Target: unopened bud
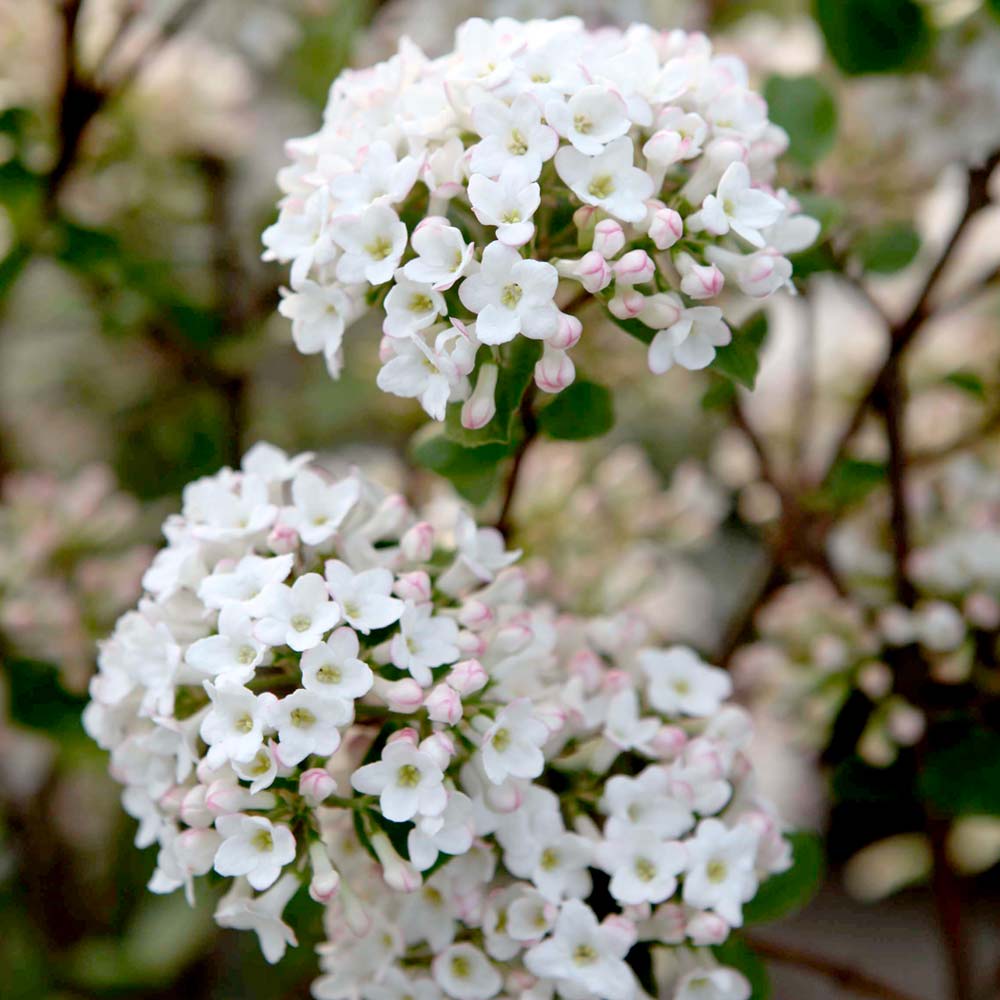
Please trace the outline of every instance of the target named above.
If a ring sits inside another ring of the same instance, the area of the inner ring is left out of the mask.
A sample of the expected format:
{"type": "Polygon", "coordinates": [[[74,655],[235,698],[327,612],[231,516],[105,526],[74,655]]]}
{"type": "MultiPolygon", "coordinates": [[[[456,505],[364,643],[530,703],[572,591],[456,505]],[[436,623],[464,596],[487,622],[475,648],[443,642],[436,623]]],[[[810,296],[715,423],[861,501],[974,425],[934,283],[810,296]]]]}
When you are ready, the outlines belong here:
{"type": "Polygon", "coordinates": [[[641,313],[645,298],[641,293],[631,288],[625,288],[615,293],[614,297],[608,302],[608,308],[612,315],[621,320],[625,320],[635,318],[641,313]]]}
{"type": "Polygon", "coordinates": [[[400,544],[401,552],[406,559],[412,562],[424,562],[430,559],[433,553],[434,541],[434,530],[430,523],[421,521],[409,528],[402,537],[400,544]]]}
{"type": "Polygon", "coordinates": [[[466,659],[454,665],[447,677],[447,682],[460,696],[467,696],[482,690],[488,682],[488,675],[485,669],[477,659],[466,659]]]}
{"type": "Polygon", "coordinates": [[[624,248],[626,241],[624,231],[620,223],[613,219],[606,218],[598,222],[594,229],[593,244],[593,249],[606,259],[614,258],[624,248]]]}
{"type": "Polygon", "coordinates": [[[667,250],[676,244],[683,235],[683,221],[680,214],[670,208],[659,208],[652,212],[649,222],[648,235],[658,250],[667,250]]]}
{"type": "Polygon", "coordinates": [[[376,677],[374,683],[374,692],[387,706],[391,711],[407,714],[417,711],[423,703],[423,691],[419,684],[412,678],[406,678],[396,681],[387,681],[383,678],[376,677]]]}
{"type": "Polygon", "coordinates": [[[412,892],[419,888],[422,882],[421,876],[414,866],[400,857],[392,845],[386,833],[380,831],[374,834],[370,840],[373,849],[383,869],[383,877],[386,883],[391,889],[401,892],[412,892]]]}
{"type": "Polygon", "coordinates": [[[498,369],[496,365],[489,363],[481,365],[475,389],[463,405],[461,413],[461,425],[468,429],[480,429],[492,420],[496,412],[495,396],[498,374],[498,369]]]}
{"type": "Polygon", "coordinates": [[[534,377],[537,387],[545,392],[554,393],[560,392],[573,382],[575,377],[575,367],[572,361],[564,351],[555,349],[545,344],[542,357],[537,363],[534,370],[534,377]]]}
{"type": "Polygon", "coordinates": [[[299,782],[299,794],[303,796],[309,805],[315,807],[319,805],[337,790],[337,784],[333,777],[323,768],[311,768],[301,774],[299,782]]]}
{"type": "Polygon", "coordinates": [[[637,249],[627,253],[615,263],[614,268],[616,284],[622,286],[631,286],[646,283],[652,280],[656,270],[654,262],[645,250],[637,249]]]}
{"type": "Polygon", "coordinates": [[[419,604],[430,601],[432,593],[432,588],[429,576],[425,571],[414,571],[397,576],[393,589],[397,596],[404,600],[409,600],[419,604]]]}
{"type": "Polygon", "coordinates": [[[461,697],[451,686],[445,683],[440,683],[434,687],[425,699],[424,704],[429,718],[433,721],[454,725],[462,718],[463,712],[461,697]]]}

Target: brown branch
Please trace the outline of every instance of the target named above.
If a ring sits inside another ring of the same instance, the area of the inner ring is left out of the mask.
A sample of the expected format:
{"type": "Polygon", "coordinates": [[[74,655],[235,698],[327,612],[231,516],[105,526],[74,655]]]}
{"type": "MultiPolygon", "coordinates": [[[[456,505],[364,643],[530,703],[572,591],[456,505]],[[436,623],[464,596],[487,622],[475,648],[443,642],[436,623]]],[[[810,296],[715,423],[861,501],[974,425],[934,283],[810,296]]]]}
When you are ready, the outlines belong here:
{"type": "Polygon", "coordinates": [[[805,969],[839,984],[842,988],[860,996],[881,1000],[918,1000],[920,999],[888,983],[852,966],[813,952],[774,943],[754,937],[747,940],[755,952],[768,960],[805,969]]]}
{"type": "Polygon", "coordinates": [[[524,432],[524,436],[515,451],[506,483],[500,511],[495,526],[508,540],[512,531],[511,516],[518,480],[526,454],[539,432],[537,420],[533,408],[536,387],[531,383],[522,400],[519,411],[524,432]]]}

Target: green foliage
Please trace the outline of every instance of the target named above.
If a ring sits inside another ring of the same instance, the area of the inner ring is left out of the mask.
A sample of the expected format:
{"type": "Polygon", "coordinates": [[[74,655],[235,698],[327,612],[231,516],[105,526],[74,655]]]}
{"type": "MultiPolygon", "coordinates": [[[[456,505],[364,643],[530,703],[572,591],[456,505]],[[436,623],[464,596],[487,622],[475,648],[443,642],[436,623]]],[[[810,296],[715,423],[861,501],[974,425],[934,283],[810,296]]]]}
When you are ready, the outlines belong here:
{"type": "Polygon", "coordinates": [[[805,832],[789,834],[793,852],[793,865],[788,871],[772,876],[762,883],[756,895],[744,908],[744,918],[747,925],[774,921],[793,915],[805,907],[819,889],[825,870],[822,841],[817,835],[805,832]]]}
{"type": "Polygon", "coordinates": [[[642,343],[648,345],[652,342],[657,331],[652,329],[637,319],[620,319],[606,311],[605,313],[607,317],[625,332],[642,343]]]}
{"type": "Polygon", "coordinates": [[[944,380],[945,382],[978,400],[982,401],[987,398],[987,391],[982,378],[973,371],[957,370],[947,375],[944,380]]]}
{"type": "Polygon", "coordinates": [[[754,389],[759,367],[759,355],[767,336],[768,322],[766,314],[762,311],[753,315],[738,328],[734,329],[731,343],[718,349],[711,367],[749,389],[754,389]]]}
{"type": "Polygon", "coordinates": [[[450,439],[446,434],[438,432],[421,438],[411,447],[411,457],[415,463],[448,479],[459,493],[472,503],[479,504],[488,499],[495,486],[499,464],[511,453],[508,446],[497,443],[475,447],[466,447],[450,439]]]}
{"type": "Polygon", "coordinates": [[[923,8],[914,0],[814,0],[815,12],[831,56],[841,69],[849,75],[892,72],[910,67],[916,63],[930,46],[931,32],[923,8]]]}
{"type": "Polygon", "coordinates": [[[867,231],[861,237],[856,244],[855,251],[862,265],[866,271],[879,274],[892,274],[904,269],[916,258],[921,246],[920,236],[910,224],[905,222],[892,222],[867,231]]]}
{"type": "Polygon", "coordinates": [[[772,995],[772,988],[769,975],[764,962],[747,943],[735,935],[731,935],[726,942],[711,949],[720,964],[737,969],[747,978],[751,985],[752,992],[750,1000],[768,1000],[772,995]]]}
{"type": "Polygon", "coordinates": [[[986,0],[986,4],[987,10],[1000,20],[1000,0],[986,0]]]}
{"type": "Polygon", "coordinates": [[[519,336],[505,346],[495,394],[496,414],[489,424],[477,430],[465,429],[461,423],[461,403],[449,405],[445,425],[445,432],[451,440],[466,447],[479,447],[491,444],[509,444],[517,428],[517,416],[524,395],[532,381],[534,368],[542,353],[542,346],[540,342],[519,336]]]}
{"type": "Polygon", "coordinates": [[[974,728],[964,733],[953,744],[929,752],[918,780],[918,790],[921,798],[940,814],[947,816],[978,815],[1000,815],[1000,734],[980,728],[974,728]]]}
{"type": "Polygon", "coordinates": [[[769,106],[771,120],[786,130],[790,140],[788,156],[803,167],[811,167],[830,152],[836,141],[838,118],[836,102],[831,92],[820,80],[810,76],[790,77],[774,75],[766,82],[764,94],[769,106]]]}
{"type": "Polygon", "coordinates": [[[52,734],[67,735],[82,735],[80,716],[87,699],[67,692],[60,682],[57,668],[51,664],[37,661],[10,657],[3,662],[7,678],[10,719],[15,723],[52,734]]]}
{"type": "Polygon", "coordinates": [[[586,381],[576,381],[560,393],[538,413],[538,423],[541,430],[551,437],[559,439],[578,440],[598,437],[608,432],[614,424],[614,411],[611,393],[605,386],[586,381]]]}
{"type": "Polygon", "coordinates": [[[848,506],[858,503],[885,482],[886,468],[883,463],[846,458],[840,461],[831,472],[827,488],[828,497],[838,506],[848,506]]]}

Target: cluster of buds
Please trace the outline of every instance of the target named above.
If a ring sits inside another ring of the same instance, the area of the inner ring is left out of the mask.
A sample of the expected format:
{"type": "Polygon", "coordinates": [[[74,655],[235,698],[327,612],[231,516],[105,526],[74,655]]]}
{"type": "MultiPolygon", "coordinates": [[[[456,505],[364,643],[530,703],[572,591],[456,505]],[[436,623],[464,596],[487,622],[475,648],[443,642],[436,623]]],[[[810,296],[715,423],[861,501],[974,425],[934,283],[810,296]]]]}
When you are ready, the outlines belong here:
{"type": "Polygon", "coordinates": [[[344,328],[373,306],[383,311],[380,389],[418,400],[436,421],[455,403],[465,428],[482,428],[496,413],[497,387],[510,368],[534,364],[534,382],[543,392],[558,393],[576,378],[569,352],[582,335],[579,310],[593,302],[647,345],[651,371],[706,368],[732,336],[723,310],[766,298],[788,284],[793,270],[786,254],[806,248],[818,235],[818,223],[798,213],[794,199],[770,186],[788,136],[769,121],[766,102],[749,87],[746,68],[737,58],[715,55],[706,36],[639,26],[590,32],[575,18],[522,23],[504,17],[494,22],[473,19],[458,27],[454,52],[432,61],[405,39],[395,57],[368,70],[345,72],[334,82],[320,132],[287,144],[293,163],[278,175],[284,194],[278,221],[264,233],[265,257],[291,263],[291,286],[280,304],[300,352],[322,354],[334,378],[342,371],[344,328]]]}
{"type": "Polygon", "coordinates": [[[182,511],[163,525],[167,543],[144,576],[145,595],[102,646],[85,719],[87,731],[111,753],[111,772],[124,786],[123,807],[139,821],[137,844],[159,848],[151,890],[194,894],[195,879],[212,871],[234,881],[215,912],[219,925],[256,931],[267,960],[278,961],[297,938],[282,914],[300,888],[322,908],[328,940],[320,949],[324,973],[312,987],[318,1000],[362,995],[479,998],[505,995],[627,1000],[644,994],[629,959],[635,949],[662,951],[673,997],[748,1000],[750,987],[740,972],[719,966],[710,951],[737,927],[761,880],[790,864],[789,845],[769,804],[757,795],[745,747],[751,734],[747,714],[729,703],[730,678],[685,647],[654,648],[636,627],[566,616],[525,600],[525,578],[499,532],[477,525],[457,508],[450,531],[418,519],[402,496],[385,491],[356,471],[339,480],[269,445],[257,445],[241,464],[185,488],[182,511]]]}

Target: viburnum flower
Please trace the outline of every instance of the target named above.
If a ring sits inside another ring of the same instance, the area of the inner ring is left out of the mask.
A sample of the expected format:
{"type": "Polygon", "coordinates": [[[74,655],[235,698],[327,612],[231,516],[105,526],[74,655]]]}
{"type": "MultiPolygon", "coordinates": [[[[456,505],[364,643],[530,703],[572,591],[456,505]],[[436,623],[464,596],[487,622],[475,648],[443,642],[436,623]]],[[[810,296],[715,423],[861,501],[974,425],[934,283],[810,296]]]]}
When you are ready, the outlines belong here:
{"type": "Polygon", "coordinates": [[[433,523],[357,471],[337,480],[302,457],[258,445],[241,469],[225,469],[186,493],[185,513],[167,519],[167,546],[146,579],[151,587],[103,645],[84,719],[87,731],[109,752],[127,811],[139,821],[137,844],[158,847],[151,891],[195,893],[209,871],[232,883],[215,911],[220,926],[255,930],[267,961],[279,961],[297,937],[286,907],[300,885],[322,916],[329,940],[321,946],[315,997],[416,995],[487,999],[507,992],[581,1000],[639,1000],[643,993],[631,964],[636,946],[673,949],[691,997],[701,981],[739,996],[746,981],[703,950],[726,939],[759,883],[791,861],[772,807],[757,795],[744,749],[751,726],[742,710],[725,703],[729,679],[685,648],[651,649],[645,629],[629,613],[591,621],[527,600],[527,579],[497,531],[479,527],[455,504],[438,502],[433,523]],[[314,535],[308,527],[320,515],[338,527],[314,535]],[[202,501],[241,513],[214,519],[202,501]],[[286,515],[295,506],[302,514],[300,532],[286,515]]]}
{"type": "Polygon", "coordinates": [[[517,409],[502,390],[529,359],[539,388],[558,393],[574,379],[568,352],[583,331],[566,321],[582,311],[588,325],[601,313],[622,324],[641,316],[657,344],[648,357],[652,371],[706,367],[731,336],[727,316],[745,316],[745,298],[764,299],[790,284],[791,266],[785,254],[804,249],[818,236],[818,224],[801,214],[793,198],[772,188],[776,161],[788,144],[787,135],[768,120],[765,101],[750,89],[746,69],[735,57],[718,58],[705,35],[641,27],[588,31],[577,17],[552,21],[470,20],[457,29],[453,51],[431,60],[407,40],[389,61],[336,78],[319,132],[288,144],[293,163],[278,176],[284,194],[277,222],[265,232],[266,257],[290,263],[291,286],[281,303],[300,351],[323,354],[333,375],[340,373],[344,327],[369,308],[384,312],[381,389],[420,402],[432,419],[443,420],[450,405],[466,430],[479,430],[493,418],[486,393],[517,409]],[[467,339],[460,359],[453,359],[439,335],[453,326],[467,339]],[[673,295],[684,316],[660,317],[650,298],[673,295]],[[714,312],[698,315],[697,302],[714,312]],[[480,398],[467,407],[474,387],[480,398]]]}

